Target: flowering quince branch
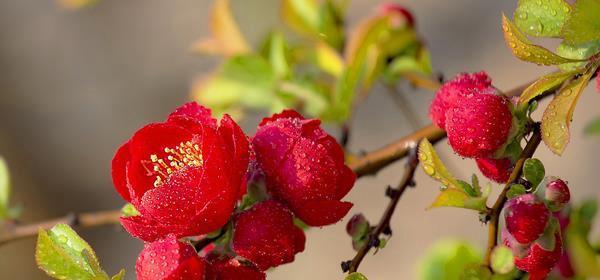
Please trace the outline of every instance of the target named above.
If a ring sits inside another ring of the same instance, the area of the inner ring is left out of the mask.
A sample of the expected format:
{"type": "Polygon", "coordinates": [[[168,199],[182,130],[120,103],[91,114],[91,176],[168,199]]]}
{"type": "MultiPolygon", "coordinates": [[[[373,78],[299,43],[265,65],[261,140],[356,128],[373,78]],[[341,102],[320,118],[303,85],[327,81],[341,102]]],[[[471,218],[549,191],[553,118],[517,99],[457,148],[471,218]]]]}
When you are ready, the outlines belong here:
{"type": "Polygon", "coordinates": [[[405,190],[410,186],[414,186],[415,183],[413,179],[418,165],[417,147],[414,142],[409,151],[409,157],[406,164],[404,175],[397,188],[393,189],[388,189],[388,194],[390,197],[390,201],[378,224],[368,233],[368,239],[358,251],[354,258],[349,261],[342,262],[342,270],[345,272],[352,273],[356,272],[360,264],[364,258],[373,247],[378,247],[381,234],[391,235],[390,222],[399,201],[405,190]]]}
{"type": "Polygon", "coordinates": [[[483,264],[489,267],[491,264],[491,256],[494,249],[497,245],[499,236],[499,227],[500,215],[505,204],[508,199],[507,194],[513,184],[517,183],[521,177],[524,163],[528,159],[532,157],[542,140],[539,123],[535,123],[532,130],[532,134],[528,142],[515,165],[508,181],[501,193],[494,204],[489,210],[487,214],[489,221],[488,243],[486,253],[483,264]]]}

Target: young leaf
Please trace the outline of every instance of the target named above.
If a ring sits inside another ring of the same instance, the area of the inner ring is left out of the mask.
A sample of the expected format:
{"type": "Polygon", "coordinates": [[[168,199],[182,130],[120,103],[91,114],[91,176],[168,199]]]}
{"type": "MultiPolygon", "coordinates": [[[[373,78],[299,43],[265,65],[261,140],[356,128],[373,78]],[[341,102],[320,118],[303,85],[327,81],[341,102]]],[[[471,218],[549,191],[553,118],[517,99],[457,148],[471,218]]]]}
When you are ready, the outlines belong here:
{"type": "Polygon", "coordinates": [[[564,40],[567,44],[579,44],[600,39],[600,15],[600,1],[596,0],[577,0],[574,5],[569,17],[562,31],[564,40]]]}
{"type": "Polygon", "coordinates": [[[330,46],[321,42],[316,45],[315,50],[316,61],[318,66],[324,71],[329,74],[336,77],[340,76],[342,72],[344,67],[344,63],[340,55],[330,46]]]}
{"type": "Polygon", "coordinates": [[[570,223],[566,233],[566,242],[568,251],[571,258],[571,263],[580,276],[585,279],[590,278],[600,278],[600,259],[592,247],[588,239],[591,221],[592,221],[596,211],[596,201],[586,201],[581,206],[576,208],[571,212],[570,219],[570,223]]]}
{"type": "Polygon", "coordinates": [[[578,69],[565,72],[557,72],[548,74],[542,77],[535,82],[524,90],[519,99],[519,104],[523,104],[527,103],[534,98],[542,94],[547,91],[554,89],[558,87],[568,79],[576,74],[583,72],[586,69],[578,69]]]}
{"type": "Polygon", "coordinates": [[[4,219],[9,217],[9,209],[10,187],[10,180],[9,171],[5,160],[0,156],[0,220],[4,219]]]}
{"type": "Polygon", "coordinates": [[[503,22],[502,26],[506,43],[516,57],[522,60],[538,64],[539,65],[555,65],[564,63],[582,61],[580,60],[569,59],[557,55],[545,48],[531,43],[523,33],[503,14],[503,22]]]}
{"type": "Polygon", "coordinates": [[[96,5],[99,1],[100,0],[59,0],[59,4],[65,9],[71,10],[75,10],[92,7],[92,6],[96,5]]]}
{"type": "Polygon", "coordinates": [[[587,61],[569,63],[558,65],[559,68],[564,71],[570,71],[579,68],[583,69],[583,68],[588,62],[587,60],[592,56],[600,51],[600,40],[597,40],[575,45],[568,44],[564,42],[559,45],[556,50],[556,53],[561,56],[572,59],[581,59],[587,61]]]}
{"type": "Polygon", "coordinates": [[[36,261],[39,267],[46,272],[50,276],[57,279],[108,279],[105,273],[99,269],[100,266],[92,248],[82,239],[66,224],[59,224],[47,231],[40,229],[36,249],[36,261]]]}
{"type": "Polygon", "coordinates": [[[287,46],[284,38],[282,34],[278,33],[275,33],[270,36],[269,45],[269,53],[268,55],[273,71],[279,78],[288,76],[291,71],[287,56],[287,46]]]}
{"type": "Polygon", "coordinates": [[[125,276],[125,270],[123,269],[121,269],[118,274],[115,275],[111,277],[111,280],[123,280],[125,276]]]}
{"type": "Polygon", "coordinates": [[[491,266],[495,273],[504,274],[511,272],[515,267],[513,259],[513,254],[511,249],[505,246],[500,245],[494,248],[492,252],[491,259],[491,266]]]}
{"type": "Polygon", "coordinates": [[[369,279],[362,274],[357,272],[355,272],[350,274],[344,279],[347,280],[367,280],[369,279]]]}
{"type": "Polygon", "coordinates": [[[545,144],[549,147],[551,151],[558,155],[561,155],[569,141],[569,127],[578,98],[589,81],[593,73],[592,69],[588,69],[588,72],[584,74],[576,80],[562,88],[550,103],[543,114],[541,127],[542,137],[545,144]]]}
{"type": "Polygon", "coordinates": [[[424,257],[419,264],[419,277],[416,279],[427,280],[453,280],[460,279],[461,274],[472,264],[479,264],[482,260],[481,253],[474,246],[467,242],[455,240],[443,240],[437,242],[432,246],[426,250],[424,257]]]}
{"type": "Polygon", "coordinates": [[[121,213],[123,217],[129,217],[136,216],[140,215],[139,211],[137,210],[133,204],[129,203],[128,203],[121,208],[121,213]]]}
{"type": "Polygon", "coordinates": [[[515,23],[518,28],[525,33],[532,36],[545,37],[556,37],[560,36],[562,27],[566,21],[570,11],[571,10],[570,5],[563,0],[519,0],[518,6],[515,12],[515,23]]]}
{"type": "Polygon", "coordinates": [[[454,188],[444,188],[441,192],[436,198],[432,204],[428,208],[428,209],[440,207],[453,207],[469,209],[479,211],[486,211],[486,206],[487,196],[477,197],[472,197],[470,196],[462,190],[454,188]]]}
{"type": "Polygon", "coordinates": [[[452,174],[450,174],[435,151],[432,145],[427,139],[423,139],[419,145],[419,158],[422,167],[426,174],[427,174],[434,179],[442,183],[444,186],[449,187],[456,189],[460,189],[459,184],[452,174]]]}
{"type": "Polygon", "coordinates": [[[216,0],[211,13],[210,24],[212,36],[211,38],[204,38],[199,40],[193,44],[192,49],[199,52],[213,54],[221,54],[227,56],[243,54],[250,52],[251,48],[241,33],[231,10],[230,0],[216,0]]]}
{"type": "Polygon", "coordinates": [[[520,184],[513,184],[510,188],[506,195],[507,199],[511,199],[517,196],[522,195],[526,193],[526,189],[524,185],[520,184]]]}
{"type": "Polygon", "coordinates": [[[588,134],[592,135],[593,134],[600,134],[600,117],[597,117],[588,123],[585,129],[585,133],[588,134]]]}
{"type": "Polygon", "coordinates": [[[544,179],[545,173],[545,169],[541,161],[533,158],[528,158],[530,159],[525,160],[523,167],[523,176],[535,187],[544,179]]]}

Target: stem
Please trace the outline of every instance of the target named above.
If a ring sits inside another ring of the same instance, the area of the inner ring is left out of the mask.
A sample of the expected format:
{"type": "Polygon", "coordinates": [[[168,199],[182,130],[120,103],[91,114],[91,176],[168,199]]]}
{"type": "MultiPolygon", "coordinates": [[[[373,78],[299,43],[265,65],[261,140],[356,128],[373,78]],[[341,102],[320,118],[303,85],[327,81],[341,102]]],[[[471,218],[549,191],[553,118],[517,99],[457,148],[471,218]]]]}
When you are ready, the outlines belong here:
{"type": "Polygon", "coordinates": [[[369,233],[369,239],[359,250],[356,255],[351,261],[348,267],[348,273],[356,272],[360,264],[369,251],[378,244],[379,236],[385,232],[390,233],[390,221],[394,213],[398,203],[405,190],[410,186],[414,186],[414,174],[418,165],[417,149],[414,143],[410,151],[410,156],[406,164],[404,175],[398,187],[391,192],[391,199],[377,226],[369,233]]]}
{"type": "Polygon", "coordinates": [[[489,211],[489,216],[490,218],[488,226],[488,242],[487,249],[484,261],[484,264],[489,267],[491,263],[491,256],[493,249],[497,246],[498,238],[500,214],[507,199],[506,195],[512,185],[518,181],[522,174],[523,165],[526,160],[532,157],[542,140],[539,123],[535,123],[533,129],[533,133],[515,165],[514,169],[510,176],[508,183],[507,183],[491,209],[489,211]]]}
{"type": "Polygon", "coordinates": [[[50,230],[55,224],[63,223],[71,226],[75,226],[84,228],[95,227],[105,225],[117,224],[122,213],[118,210],[111,210],[109,211],[104,211],[75,214],[71,214],[58,218],[37,223],[22,225],[12,222],[7,223],[0,231],[0,245],[3,245],[9,242],[37,235],[39,229],[50,230]]]}

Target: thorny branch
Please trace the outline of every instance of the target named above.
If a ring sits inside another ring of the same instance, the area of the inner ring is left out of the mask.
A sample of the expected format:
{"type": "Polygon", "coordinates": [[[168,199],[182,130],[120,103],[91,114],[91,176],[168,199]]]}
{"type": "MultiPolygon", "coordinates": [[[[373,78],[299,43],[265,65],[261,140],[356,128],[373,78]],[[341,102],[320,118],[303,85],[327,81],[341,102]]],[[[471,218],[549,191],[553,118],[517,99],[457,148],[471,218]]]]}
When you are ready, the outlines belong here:
{"type": "Polygon", "coordinates": [[[394,213],[398,203],[405,190],[410,186],[414,186],[414,175],[418,165],[416,141],[409,150],[410,155],[406,164],[405,171],[402,179],[397,188],[388,192],[391,198],[389,203],[379,222],[376,227],[372,229],[368,236],[368,240],[359,250],[356,255],[351,261],[342,262],[342,269],[346,272],[351,273],[356,272],[361,262],[371,249],[378,246],[379,240],[381,234],[391,234],[390,221],[394,213]]]}

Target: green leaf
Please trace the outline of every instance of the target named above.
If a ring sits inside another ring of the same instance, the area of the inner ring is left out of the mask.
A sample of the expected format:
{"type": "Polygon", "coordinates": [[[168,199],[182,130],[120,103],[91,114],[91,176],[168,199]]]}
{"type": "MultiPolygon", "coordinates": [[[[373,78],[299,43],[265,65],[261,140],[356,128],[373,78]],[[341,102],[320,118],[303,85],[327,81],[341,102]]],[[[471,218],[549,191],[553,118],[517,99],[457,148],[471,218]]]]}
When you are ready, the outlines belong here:
{"type": "Polygon", "coordinates": [[[342,73],[344,67],[344,63],[341,56],[330,46],[321,42],[316,45],[315,50],[315,57],[317,65],[324,71],[329,74],[335,77],[339,77],[342,73]]]}
{"type": "Polygon", "coordinates": [[[525,89],[521,95],[519,99],[519,104],[523,104],[527,103],[531,100],[540,95],[550,90],[556,89],[564,83],[568,79],[579,73],[583,72],[586,69],[576,69],[571,71],[551,73],[541,77],[534,83],[525,89]]]}
{"type": "Polygon", "coordinates": [[[217,113],[229,113],[239,106],[257,110],[269,110],[277,100],[275,92],[276,80],[276,76],[270,64],[265,59],[258,55],[242,55],[232,57],[225,61],[221,68],[212,76],[196,84],[193,90],[193,94],[196,100],[210,107],[217,113]]]}
{"type": "Polygon", "coordinates": [[[4,219],[9,217],[9,209],[10,187],[10,177],[8,167],[4,158],[0,156],[0,220],[4,219]]]}
{"type": "MultiPolygon", "coordinates": [[[[596,40],[577,45],[571,45],[564,42],[559,45],[556,50],[557,54],[567,58],[574,59],[588,60],[592,56],[600,51],[600,40],[596,40]]],[[[585,61],[581,61],[583,62],[578,62],[562,64],[557,67],[565,71],[569,71],[574,70],[578,68],[582,68],[589,62],[585,61]]]]}
{"type": "Polygon", "coordinates": [[[287,56],[288,48],[284,38],[281,33],[276,32],[270,36],[268,57],[274,72],[277,77],[287,77],[291,71],[287,56]]]}
{"type": "Polygon", "coordinates": [[[336,49],[341,48],[344,36],[343,29],[343,20],[345,7],[338,5],[332,1],[300,0],[284,0],[282,3],[282,17],[289,26],[297,32],[301,34],[306,35],[317,41],[325,41],[330,45],[336,49]]]}
{"type": "Polygon", "coordinates": [[[528,158],[530,159],[525,160],[523,167],[523,176],[535,187],[544,179],[545,173],[545,169],[541,161],[537,159],[533,158],[528,158]]]}
{"type": "Polygon", "coordinates": [[[464,270],[470,266],[481,262],[481,255],[476,248],[467,242],[455,240],[444,240],[437,242],[432,246],[426,250],[424,257],[419,261],[419,275],[418,279],[423,280],[454,280],[459,279],[464,270]]]}
{"type": "Polygon", "coordinates": [[[556,37],[560,36],[562,28],[567,19],[569,13],[571,9],[569,4],[562,0],[519,0],[518,6],[515,12],[515,25],[524,33],[532,36],[545,37],[556,37]]]}
{"type": "Polygon", "coordinates": [[[121,269],[118,274],[115,275],[111,277],[111,280],[123,280],[125,276],[125,270],[123,269],[121,269]]]}
{"type": "Polygon", "coordinates": [[[367,280],[369,279],[362,274],[358,272],[355,272],[350,274],[344,279],[347,280],[367,280]]]}
{"type": "Polygon", "coordinates": [[[426,174],[436,180],[440,182],[447,187],[451,187],[457,189],[459,188],[459,184],[453,175],[448,171],[443,163],[437,154],[434,148],[430,142],[425,138],[420,142],[418,151],[419,155],[419,159],[422,167],[426,174]]]}
{"type": "Polygon", "coordinates": [[[567,249],[573,266],[578,275],[584,278],[600,278],[600,259],[589,242],[588,237],[591,226],[591,222],[593,219],[597,209],[596,202],[591,200],[585,202],[580,206],[573,209],[570,216],[570,223],[567,229],[566,238],[567,249]]]}
{"type": "Polygon", "coordinates": [[[140,215],[139,211],[137,210],[133,204],[129,203],[126,203],[121,209],[121,213],[123,217],[129,217],[136,216],[140,215]]]}
{"type": "Polygon", "coordinates": [[[510,188],[506,195],[508,199],[511,199],[517,196],[521,195],[526,194],[526,187],[521,184],[513,184],[510,188]]]}
{"type": "Polygon", "coordinates": [[[581,60],[578,60],[565,58],[555,54],[543,47],[531,43],[523,33],[503,14],[503,22],[502,24],[505,40],[511,50],[516,57],[524,61],[535,63],[539,65],[554,65],[572,62],[577,62],[581,60]]]}
{"type": "Polygon", "coordinates": [[[492,274],[490,270],[486,267],[483,266],[479,264],[473,264],[466,267],[460,276],[460,280],[487,280],[492,279],[492,274]]]}
{"type": "Polygon", "coordinates": [[[545,144],[549,147],[551,151],[560,156],[569,142],[569,128],[573,113],[579,97],[588,83],[593,73],[593,69],[587,69],[589,70],[576,80],[563,87],[550,103],[543,114],[541,127],[542,137],[545,144]]]}
{"type": "Polygon", "coordinates": [[[590,135],[595,134],[600,134],[600,117],[597,117],[588,123],[585,129],[585,133],[590,135]]]}
{"type": "Polygon", "coordinates": [[[505,246],[498,246],[494,248],[491,257],[491,266],[494,272],[501,274],[505,274],[511,272],[515,267],[513,259],[514,259],[513,255],[512,250],[505,246]]]}
{"type": "MultiPolygon", "coordinates": [[[[47,231],[41,229],[38,236],[38,240],[36,248],[36,261],[39,267],[43,270],[50,276],[57,279],[95,279],[104,276],[104,272],[99,271],[99,263],[91,247],[72,230],[68,225],[63,224],[59,224],[47,231]]],[[[103,280],[108,278],[99,278],[103,280]]]]}
{"type": "Polygon", "coordinates": [[[600,39],[600,15],[600,0],[577,0],[574,5],[571,13],[562,31],[566,43],[571,44],[579,44],[600,39]]]}
{"type": "Polygon", "coordinates": [[[329,104],[321,88],[307,80],[305,81],[283,81],[279,83],[279,92],[291,96],[294,104],[289,107],[297,107],[302,108],[303,112],[308,115],[314,117],[318,117],[328,108],[329,104]]]}

